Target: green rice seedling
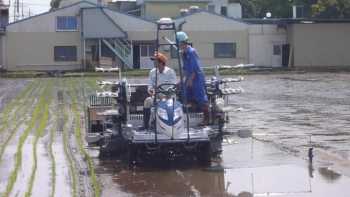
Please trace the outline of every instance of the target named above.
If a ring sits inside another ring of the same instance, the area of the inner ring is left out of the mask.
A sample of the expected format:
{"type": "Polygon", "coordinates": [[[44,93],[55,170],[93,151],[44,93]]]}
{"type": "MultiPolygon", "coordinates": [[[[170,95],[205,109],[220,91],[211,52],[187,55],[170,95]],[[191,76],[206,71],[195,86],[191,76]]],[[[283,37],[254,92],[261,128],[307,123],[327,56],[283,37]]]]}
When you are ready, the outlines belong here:
{"type": "Polygon", "coordinates": [[[32,82],[30,86],[28,87],[17,97],[15,101],[10,104],[4,111],[3,115],[1,118],[0,126],[1,125],[2,125],[0,129],[0,136],[2,133],[4,128],[6,128],[5,125],[8,121],[7,120],[9,113],[15,108],[18,110],[16,111],[20,110],[20,107],[18,107],[23,99],[28,97],[29,93],[33,91],[34,88],[37,87],[38,83],[38,80],[34,80],[36,81],[32,82]]]}
{"type": "Polygon", "coordinates": [[[43,117],[39,126],[36,132],[33,144],[33,152],[34,164],[32,168],[32,172],[30,178],[28,188],[25,194],[26,197],[32,196],[31,195],[32,191],[38,164],[37,163],[38,159],[37,154],[37,145],[40,137],[44,131],[45,130],[49,117],[48,119],[49,109],[51,104],[52,98],[52,92],[53,88],[52,83],[53,85],[52,80],[47,80],[50,82],[46,83],[50,87],[50,91],[52,91],[48,94],[43,95],[43,96],[45,99],[45,104],[43,112],[42,110],[42,115],[43,117]]]}
{"type": "MultiPolygon", "coordinates": [[[[33,129],[38,119],[39,114],[41,111],[45,103],[45,97],[42,97],[36,105],[34,109],[32,117],[27,127],[23,132],[23,134],[20,138],[18,144],[16,159],[14,166],[15,166],[10,176],[10,178],[6,187],[6,189],[3,195],[4,197],[8,197],[10,195],[18,176],[18,173],[22,164],[22,151],[24,143],[27,139],[30,133],[33,129]]],[[[49,89],[50,88],[47,84],[42,94],[46,95],[49,89]]]]}
{"type": "MultiPolygon", "coordinates": [[[[58,102],[57,100],[55,107],[54,113],[54,117],[56,117],[55,121],[54,121],[53,125],[50,130],[50,131],[49,150],[51,159],[52,159],[51,172],[52,170],[52,186],[51,197],[54,197],[56,186],[56,165],[55,156],[54,156],[52,147],[54,139],[55,131],[56,128],[59,120],[58,109],[58,102]]],[[[60,87],[59,82],[58,80],[55,87],[55,88],[60,87]]]]}
{"type": "Polygon", "coordinates": [[[2,126],[0,130],[0,134],[4,128],[9,128],[13,125],[15,125],[15,127],[10,131],[10,135],[8,137],[3,143],[1,146],[0,155],[0,165],[2,161],[2,157],[9,142],[11,140],[19,126],[23,124],[26,119],[26,114],[27,114],[30,107],[29,102],[28,100],[39,90],[42,88],[43,84],[40,86],[35,86],[37,87],[36,90],[33,90],[29,91],[28,95],[24,95],[25,97],[24,101],[19,104],[11,119],[9,120],[4,124],[2,126]],[[21,112],[22,118],[18,118],[19,112],[21,112]]]}
{"type": "MultiPolygon", "coordinates": [[[[80,117],[78,113],[75,105],[72,105],[71,108],[72,109],[75,116],[75,122],[74,127],[76,132],[77,143],[80,151],[84,156],[86,160],[86,162],[90,171],[90,175],[92,179],[94,191],[95,192],[94,196],[97,197],[101,196],[100,195],[100,190],[99,186],[93,165],[91,159],[88,154],[83,147],[80,127],[80,117]]],[[[69,96],[71,100],[75,100],[73,99],[78,97],[75,94],[74,98],[71,94],[71,91],[69,91],[69,96]]],[[[70,88],[70,83],[69,86],[70,88]]]]}
{"type": "MultiPolygon", "coordinates": [[[[67,141],[68,139],[67,135],[68,131],[67,130],[68,124],[68,120],[69,118],[67,113],[66,104],[69,104],[64,101],[63,109],[64,119],[64,125],[65,125],[63,133],[63,142],[65,154],[68,159],[69,163],[70,170],[72,175],[73,193],[73,197],[76,197],[77,195],[77,186],[76,177],[74,169],[72,157],[71,157],[69,152],[68,149],[67,141]]],[[[63,96],[63,100],[65,100],[65,96],[63,96]]],[[[68,93],[69,91],[69,86],[68,88],[68,93]]],[[[66,85],[65,87],[67,87],[66,85]]]]}

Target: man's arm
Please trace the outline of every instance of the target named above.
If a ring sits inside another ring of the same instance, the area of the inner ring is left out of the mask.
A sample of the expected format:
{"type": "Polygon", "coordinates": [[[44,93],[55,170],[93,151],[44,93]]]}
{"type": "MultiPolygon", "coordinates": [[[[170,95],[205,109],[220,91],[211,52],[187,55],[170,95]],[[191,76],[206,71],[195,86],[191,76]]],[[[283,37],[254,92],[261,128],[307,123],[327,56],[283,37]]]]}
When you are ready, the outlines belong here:
{"type": "Polygon", "coordinates": [[[176,74],[174,70],[172,68],[170,71],[170,76],[169,83],[174,84],[178,83],[177,82],[176,79],[177,81],[176,76],[176,74]]]}
{"type": "Polygon", "coordinates": [[[199,57],[197,51],[192,51],[188,53],[188,57],[190,61],[189,60],[190,64],[189,66],[190,68],[190,76],[187,85],[188,87],[192,87],[193,83],[193,79],[196,77],[196,73],[200,72],[201,68],[200,69],[200,64],[199,57]]]}
{"type": "Polygon", "coordinates": [[[187,83],[187,87],[192,87],[193,83],[193,79],[194,79],[196,75],[195,72],[191,72],[189,79],[187,83]]]}
{"type": "Polygon", "coordinates": [[[150,89],[154,89],[153,85],[152,76],[152,69],[149,73],[148,86],[148,92],[150,89]]]}
{"type": "Polygon", "coordinates": [[[184,70],[182,70],[182,74],[181,78],[184,78],[186,75],[186,71],[184,70]]]}

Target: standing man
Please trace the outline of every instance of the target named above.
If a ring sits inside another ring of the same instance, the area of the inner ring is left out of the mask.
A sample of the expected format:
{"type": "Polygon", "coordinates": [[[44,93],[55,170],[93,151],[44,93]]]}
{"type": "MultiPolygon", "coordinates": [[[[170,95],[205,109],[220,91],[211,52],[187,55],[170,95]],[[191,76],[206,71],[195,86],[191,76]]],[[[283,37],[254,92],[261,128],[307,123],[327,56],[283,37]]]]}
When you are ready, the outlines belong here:
{"type": "Polygon", "coordinates": [[[193,95],[194,98],[201,107],[202,113],[203,111],[204,118],[203,122],[202,122],[197,125],[202,126],[210,124],[210,112],[207,94],[206,93],[206,79],[203,71],[201,67],[199,57],[197,51],[188,44],[188,37],[184,32],[180,31],[175,34],[173,43],[179,42],[179,47],[182,51],[182,59],[183,63],[182,68],[183,71],[182,78],[186,76],[184,84],[185,88],[186,96],[188,103],[193,95]]]}
{"type": "Polygon", "coordinates": [[[150,95],[150,96],[146,98],[144,102],[143,115],[143,127],[139,128],[141,129],[148,129],[151,115],[151,108],[153,105],[153,98],[155,90],[158,87],[155,87],[156,83],[156,79],[157,81],[157,86],[164,84],[176,84],[176,74],[174,70],[173,69],[166,66],[167,59],[163,54],[155,52],[153,56],[149,58],[154,62],[154,68],[150,71],[149,75],[148,84],[148,91],[150,95]],[[157,74],[157,80],[156,77],[156,72],[157,74]]]}

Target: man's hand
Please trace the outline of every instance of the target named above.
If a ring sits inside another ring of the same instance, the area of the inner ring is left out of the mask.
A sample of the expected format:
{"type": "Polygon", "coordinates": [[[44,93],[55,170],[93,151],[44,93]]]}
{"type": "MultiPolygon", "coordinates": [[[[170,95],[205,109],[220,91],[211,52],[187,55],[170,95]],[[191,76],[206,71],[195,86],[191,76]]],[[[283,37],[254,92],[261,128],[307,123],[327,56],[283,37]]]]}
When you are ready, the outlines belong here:
{"type": "Polygon", "coordinates": [[[182,87],[182,84],[180,80],[179,82],[176,83],[178,84],[175,84],[179,87],[182,87]]]}

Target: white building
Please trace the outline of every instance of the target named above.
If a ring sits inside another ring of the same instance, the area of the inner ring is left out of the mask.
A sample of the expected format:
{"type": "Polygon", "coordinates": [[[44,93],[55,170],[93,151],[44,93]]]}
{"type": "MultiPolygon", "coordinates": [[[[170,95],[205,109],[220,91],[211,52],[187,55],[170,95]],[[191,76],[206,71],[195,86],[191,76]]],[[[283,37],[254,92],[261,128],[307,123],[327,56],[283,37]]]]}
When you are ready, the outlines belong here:
{"type": "MultiPolygon", "coordinates": [[[[189,41],[199,53],[202,67],[211,67],[215,65],[233,65],[241,63],[253,63],[257,66],[272,67],[290,66],[301,67],[310,66],[339,67],[350,66],[350,56],[344,55],[350,49],[350,40],[348,34],[350,27],[349,21],[326,20],[278,19],[243,19],[208,11],[209,6],[224,6],[220,0],[217,5],[205,0],[193,0],[188,4],[178,4],[178,0],[139,0],[132,2],[125,2],[124,8],[134,9],[136,5],[147,18],[136,16],[130,13],[120,11],[102,6],[108,4],[119,8],[123,6],[114,2],[93,3],[86,1],[75,1],[65,1],[67,6],[6,25],[0,39],[1,62],[4,68],[10,71],[23,70],[70,70],[92,68],[100,64],[101,57],[108,57],[112,59],[113,66],[128,69],[151,69],[153,65],[149,58],[155,52],[156,27],[156,19],[164,17],[172,17],[176,24],[181,25],[181,29],[186,32],[189,37],[189,41]],[[180,10],[185,7],[197,6],[199,10],[180,16],[180,10]]],[[[177,67],[176,55],[171,48],[162,46],[159,50],[169,58],[168,66],[177,67]]],[[[173,32],[164,32],[164,36],[173,39],[173,32]]],[[[232,12],[239,16],[241,12],[232,12]]]]}

